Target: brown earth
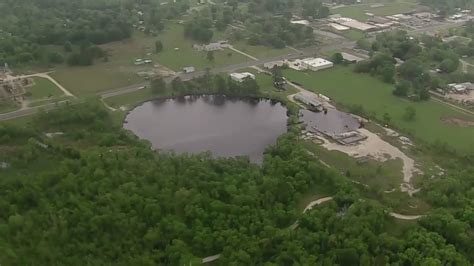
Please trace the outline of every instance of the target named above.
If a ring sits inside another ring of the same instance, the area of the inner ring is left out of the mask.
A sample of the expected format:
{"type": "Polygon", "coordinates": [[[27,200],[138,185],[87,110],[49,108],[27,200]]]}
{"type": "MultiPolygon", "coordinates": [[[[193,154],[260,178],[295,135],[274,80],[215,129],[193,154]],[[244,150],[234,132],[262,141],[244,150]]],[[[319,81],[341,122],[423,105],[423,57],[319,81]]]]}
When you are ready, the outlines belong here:
{"type": "Polygon", "coordinates": [[[471,121],[458,118],[450,117],[443,117],[445,118],[441,118],[441,121],[446,124],[461,127],[467,127],[474,126],[474,121],[471,121]]]}

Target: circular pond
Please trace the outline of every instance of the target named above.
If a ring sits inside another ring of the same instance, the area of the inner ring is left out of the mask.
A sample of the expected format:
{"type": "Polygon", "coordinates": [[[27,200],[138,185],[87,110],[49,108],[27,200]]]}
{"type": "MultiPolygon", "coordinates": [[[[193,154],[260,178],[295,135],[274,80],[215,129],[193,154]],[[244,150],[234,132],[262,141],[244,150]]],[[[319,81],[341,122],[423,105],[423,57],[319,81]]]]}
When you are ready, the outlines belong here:
{"type": "Polygon", "coordinates": [[[287,131],[287,121],[286,108],[279,103],[268,100],[240,98],[212,95],[204,95],[202,96],[188,96],[175,98],[155,100],[146,102],[132,110],[125,119],[124,128],[131,130],[140,138],[148,140],[152,143],[153,148],[161,150],[174,151],[178,153],[197,153],[209,151],[216,157],[248,156],[251,162],[262,163],[264,148],[276,143],[277,137],[287,131]]]}

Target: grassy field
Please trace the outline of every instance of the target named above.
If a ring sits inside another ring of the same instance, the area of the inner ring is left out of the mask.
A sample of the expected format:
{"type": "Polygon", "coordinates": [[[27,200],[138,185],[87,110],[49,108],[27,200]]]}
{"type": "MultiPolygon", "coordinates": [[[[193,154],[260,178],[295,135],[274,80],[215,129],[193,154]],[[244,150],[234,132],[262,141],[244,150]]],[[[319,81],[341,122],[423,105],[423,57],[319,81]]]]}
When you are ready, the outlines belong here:
{"type": "Polygon", "coordinates": [[[415,103],[392,95],[393,86],[382,82],[368,75],[354,73],[350,67],[334,67],[336,68],[317,72],[301,72],[290,70],[285,71],[285,75],[291,80],[299,82],[306,88],[323,94],[331,98],[337,103],[347,106],[356,105],[360,105],[367,111],[375,115],[378,119],[382,119],[385,112],[392,118],[390,124],[414,136],[420,140],[429,142],[440,141],[445,142],[457,150],[466,152],[474,150],[474,127],[460,127],[447,124],[442,121],[443,118],[456,118],[466,120],[474,120],[474,117],[466,115],[450,108],[445,105],[433,101],[421,102],[415,103]],[[415,121],[407,121],[403,118],[407,107],[412,106],[416,111],[416,116],[415,121]]]}
{"type": "Polygon", "coordinates": [[[0,100],[0,113],[5,113],[17,110],[18,109],[19,109],[18,105],[13,102],[9,100],[0,100]]]}
{"type": "Polygon", "coordinates": [[[34,82],[34,85],[26,88],[29,95],[28,98],[30,100],[36,100],[52,98],[59,96],[61,96],[63,93],[58,87],[49,80],[44,78],[36,77],[33,78],[34,82]]]}
{"type": "Polygon", "coordinates": [[[259,45],[255,46],[249,45],[244,41],[240,41],[238,42],[232,43],[233,47],[241,51],[251,55],[257,58],[266,58],[275,57],[292,53],[293,54],[298,52],[288,48],[279,49],[275,49],[268,47],[259,45]]]}
{"type": "Polygon", "coordinates": [[[351,29],[344,31],[341,32],[342,35],[351,40],[357,41],[358,40],[365,38],[365,34],[362,32],[357,30],[351,29]]]}
{"type": "Polygon", "coordinates": [[[250,59],[240,54],[227,49],[220,51],[214,51],[214,60],[212,63],[206,58],[207,52],[199,52],[191,46],[197,42],[185,38],[183,32],[184,29],[182,25],[176,24],[170,24],[157,38],[163,42],[163,51],[157,54],[153,54],[152,58],[160,64],[164,65],[173,70],[178,71],[187,66],[193,66],[197,69],[201,70],[208,67],[212,68],[220,66],[229,65],[249,61],[250,59]]]}
{"type": "Polygon", "coordinates": [[[136,72],[142,69],[133,64],[135,58],[144,58],[151,50],[153,39],[140,32],[136,32],[132,38],[124,41],[116,42],[101,46],[109,55],[107,63],[102,60],[97,60],[94,65],[85,67],[76,67],[62,66],[57,68],[55,72],[50,75],[72,93],[77,96],[84,96],[94,94],[101,91],[122,87],[140,82],[142,79],[137,76],[136,72]]]}
{"type": "Polygon", "coordinates": [[[392,2],[384,3],[383,6],[371,7],[377,4],[361,4],[342,7],[331,9],[331,13],[335,14],[339,14],[345,17],[348,17],[359,20],[364,21],[368,20],[371,17],[365,14],[367,13],[371,13],[375,15],[382,16],[392,15],[406,12],[413,11],[417,4],[403,1],[392,2]]]}
{"type": "Polygon", "coordinates": [[[99,64],[87,67],[68,67],[51,74],[52,77],[73,94],[77,96],[85,96],[95,94],[102,91],[123,87],[140,82],[142,79],[138,77],[135,73],[131,71],[123,70],[119,67],[115,68],[112,64],[104,63],[99,63],[99,64]]]}

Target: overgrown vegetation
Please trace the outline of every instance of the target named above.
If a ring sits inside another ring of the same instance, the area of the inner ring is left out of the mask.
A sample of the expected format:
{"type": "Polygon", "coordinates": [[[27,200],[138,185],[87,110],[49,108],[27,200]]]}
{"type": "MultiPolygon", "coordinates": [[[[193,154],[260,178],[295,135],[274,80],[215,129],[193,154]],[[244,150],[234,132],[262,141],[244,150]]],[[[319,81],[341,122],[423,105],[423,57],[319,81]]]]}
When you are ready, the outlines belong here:
{"type": "MultiPolygon", "coordinates": [[[[6,264],[111,264],[138,264],[142,265],[199,263],[201,257],[221,253],[220,264],[257,264],[266,262],[312,264],[320,263],[352,265],[367,265],[393,263],[423,264],[427,263],[467,265],[472,252],[468,231],[472,224],[472,218],[464,212],[439,211],[398,235],[386,233],[392,222],[383,207],[371,201],[360,201],[358,192],[337,173],[323,169],[297,140],[295,128],[280,138],[277,145],[268,149],[261,168],[240,159],[211,159],[208,155],[182,156],[156,153],[150,150],[148,144],[139,141],[112,124],[107,113],[97,102],[61,107],[60,109],[36,116],[32,129],[26,130],[10,126],[1,126],[0,131],[2,136],[8,135],[16,141],[3,140],[0,148],[11,147],[0,159],[11,162],[11,169],[2,170],[0,208],[2,252],[0,258],[6,264]],[[326,187],[335,194],[334,202],[322,205],[302,216],[295,210],[300,197],[315,187],[326,187]],[[66,135],[52,139],[42,138],[42,132],[61,129],[66,135]],[[297,218],[301,218],[298,228],[294,232],[289,227],[297,218]],[[41,161],[41,167],[31,171],[37,161],[41,161]]],[[[463,178],[452,177],[443,182],[461,182],[462,189],[452,189],[451,199],[462,193],[463,202],[453,201],[459,210],[473,205],[470,193],[463,193],[470,181],[463,178]]],[[[431,187],[433,192],[443,193],[447,187],[441,184],[431,187]]]]}

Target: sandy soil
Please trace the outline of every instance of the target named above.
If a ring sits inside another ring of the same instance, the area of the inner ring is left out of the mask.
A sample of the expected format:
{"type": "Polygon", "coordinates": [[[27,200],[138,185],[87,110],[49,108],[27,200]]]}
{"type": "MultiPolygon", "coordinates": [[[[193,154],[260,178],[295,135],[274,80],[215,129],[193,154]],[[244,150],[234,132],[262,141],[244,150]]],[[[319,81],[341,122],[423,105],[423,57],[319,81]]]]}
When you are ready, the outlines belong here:
{"type": "Polygon", "coordinates": [[[400,187],[402,192],[406,192],[411,195],[414,193],[418,192],[410,183],[412,177],[417,174],[422,172],[415,166],[415,161],[402,152],[396,147],[383,140],[377,135],[365,129],[360,129],[359,131],[368,138],[356,145],[349,145],[345,146],[337,143],[331,142],[326,139],[322,138],[324,142],[323,147],[329,150],[336,150],[347,154],[355,158],[362,157],[369,157],[382,162],[386,161],[389,159],[401,159],[403,162],[403,167],[402,171],[403,175],[403,182],[400,187]]]}
{"type": "Polygon", "coordinates": [[[441,121],[449,125],[452,125],[460,127],[467,127],[474,126],[474,121],[465,120],[457,118],[451,118],[448,117],[440,119],[443,120],[441,121]]]}

